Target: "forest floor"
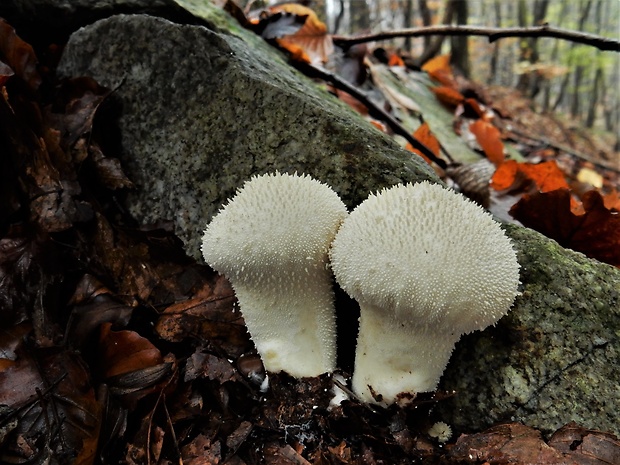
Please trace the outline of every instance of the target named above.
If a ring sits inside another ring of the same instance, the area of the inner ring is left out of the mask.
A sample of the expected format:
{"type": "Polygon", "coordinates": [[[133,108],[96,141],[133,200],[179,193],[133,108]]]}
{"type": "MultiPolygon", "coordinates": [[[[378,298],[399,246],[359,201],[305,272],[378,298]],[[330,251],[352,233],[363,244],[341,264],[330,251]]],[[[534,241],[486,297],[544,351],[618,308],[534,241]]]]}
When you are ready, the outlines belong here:
{"type": "MultiPolygon", "coordinates": [[[[234,294],[227,281],[202,264],[188,258],[168,222],[150,226],[136,224],[121,207],[123,192],[133,184],[99,135],[98,127],[116,124],[104,109],[109,91],[87,77],[59,82],[54,73],[55,46],[34,51],[6,22],[0,28],[0,89],[0,190],[0,305],[3,321],[0,336],[0,461],[13,463],[286,464],[389,464],[558,463],[609,464],[619,456],[620,445],[613,435],[568,424],[546,439],[536,430],[516,423],[500,425],[483,432],[446,438],[428,433],[435,420],[432,408],[449,393],[422,395],[406,407],[378,408],[351,399],[331,406],[334,382],[332,376],[295,380],[284,374],[270,375],[268,391],[260,389],[265,375],[235,304],[234,294]]],[[[576,199],[574,214],[578,215],[580,195],[593,189],[606,199],[608,212],[617,211],[618,157],[611,139],[532,111],[532,103],[509,89],[487,88],[462,81],[453,85],[464,98],[451,107],[455,112],[483,112],[492,109],[502,144],[511,144],[529,163],[554,160],[576,199]]],[[[520,177],[519,187],[511,187],[515,202],[528,193],[520,177]]],[[[484,139],[480,139],[480,159],[485,159],[484,139]]],[[[443,176],[450,170],[436,167],[443,176]]]]}

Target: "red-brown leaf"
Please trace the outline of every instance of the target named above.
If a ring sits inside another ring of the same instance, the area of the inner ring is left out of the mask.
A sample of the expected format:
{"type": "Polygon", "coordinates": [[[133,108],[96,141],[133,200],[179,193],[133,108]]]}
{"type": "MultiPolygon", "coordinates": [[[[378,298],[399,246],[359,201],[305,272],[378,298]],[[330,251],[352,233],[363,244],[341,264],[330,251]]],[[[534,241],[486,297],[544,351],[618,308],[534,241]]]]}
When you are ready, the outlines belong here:
{"type": "Polygon", "coordinates": [[[601,194],[594,190],[586,193],[582,199],[583,206],[585,213],[578,215],[571,210],[571,195],[569,189],[559,189],[543,193],[526,194],[509,210],[512,216],[526,226],[536,230],[557,241],[560,245],[583,253],[587,256],[620,267],[620,213],[605,208],[601,194]]]}

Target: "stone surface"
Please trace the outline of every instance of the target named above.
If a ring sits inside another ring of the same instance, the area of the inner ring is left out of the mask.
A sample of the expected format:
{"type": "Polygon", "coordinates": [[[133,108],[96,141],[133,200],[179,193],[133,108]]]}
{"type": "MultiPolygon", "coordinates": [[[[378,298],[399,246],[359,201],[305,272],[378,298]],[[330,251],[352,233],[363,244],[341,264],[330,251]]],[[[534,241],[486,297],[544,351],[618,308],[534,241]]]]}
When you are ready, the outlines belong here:
{"type": "Polygon", "coordinates": [[[100,21],[76,32],[67,45],[58,71],[65,75],[90,75],[103,85],[117,89],[115,93],[122,106],[121,126],[124,164],[139,189],[129,195],[127,206],[132,215],[142,222],[153,222],[162,219],[174,220],[177,233],[187,246],[188,253],[199,260],[199,237],[207,221],[244,181],[254,174],[277,170],[310,174],[334,187],[349,205],[366,197],[370,190],[402,180],[436,179],[428,165],[401,148],[389,137],[368,128],[368,124],[318,87],[286,66],[276,54],[249,48],[237,37],[216,33],[204,27],[178,25],[163,19],[140,15],[130,16],[121,15],[100,21]]]}
{"type": "MultiPolygon", "coordinates": [[[[210,217],[244,180],[253,174],[276,170],[307,172],[333,186],[350,207],[360,202],[373,190],[398,182],[436,179],[429,169],[306,79],[287,67],[279,54],[253,38],[217,33],[203,27],[173,24],[165,20],[143,16],[118,16],[98,22],[74,34],[65,50],[59,70],[66,75],[89,74],[106,86],[119,87],[115,93],[123,107],[120,119],[124,166],[139,188],[127,198],[126,206],[140,222],[173,219],[190,255],[198,258],[199,233],[210,217]]],[[[617,418],[620,407],[618,350],[620,345],[620,271],[564,249],[534,232],[510,226],[508,232],[515,242],[522,268],[523,291],[512,312],[493,328],[463,338],[442,381],[442,388],[458,390],[455,397],[439,406],[444,420],[463,430],[481,429],[497,421],[519,420],[549,433],[573,419],[588,427],[620,433],[617,418]]],[[[219,30],[226,29],[225,20],[219,19],[219,30]]]]}
{"type": "Polygon", "coordinates": [[[515,243],[521,267],[522,295],[517,299],[513,310],[494,327],[466,337],[460,341],[442,380],[441,387],[447,390],[457,390],[456,396],[440,406],[443,419],[460,429],[482,429],[496,422],[518,421],[550,433],[572,420],[586,427],[620,434],[620,270],[561,247],[555,242],[533,231],[509,225],[506,230],[515,243]]]}

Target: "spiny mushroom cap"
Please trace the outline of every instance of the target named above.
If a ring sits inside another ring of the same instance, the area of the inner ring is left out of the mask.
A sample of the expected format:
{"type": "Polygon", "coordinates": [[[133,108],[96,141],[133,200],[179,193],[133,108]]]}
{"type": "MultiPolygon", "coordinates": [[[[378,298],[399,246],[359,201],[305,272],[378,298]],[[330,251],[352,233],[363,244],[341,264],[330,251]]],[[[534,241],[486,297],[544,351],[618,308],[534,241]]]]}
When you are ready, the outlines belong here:
{"type": "Polygon", "coordinates": [[[392,315],[401,320],[432,331],[438,328],[446,332],[461,334],[484,328],[500,319],[509,309],[518,293],[519,265],[510,241],[492,217],[480,207],[459,194],[435,184],[424,182],[418,184],[398,185],[371,196],[355,209],[342,224],[331,250],[332,269],[339,285],[362,305],[366,304],[384,309],[388,318],[392,315]]]}
{"type": "Polygon", "coordinates": [[[325,269],[328,250],[338,228],[347,213],[346,207],[336,193],[328,186],[306,175],[293,175],[277,173],[252,177],[220,211],[209,224],[203,236],[202,253],[207,263],[220,273],[237,282],[269,282],[274,274],[286,272],[287,267],[300,265],[309,270],[319,268],[325,269]]]}

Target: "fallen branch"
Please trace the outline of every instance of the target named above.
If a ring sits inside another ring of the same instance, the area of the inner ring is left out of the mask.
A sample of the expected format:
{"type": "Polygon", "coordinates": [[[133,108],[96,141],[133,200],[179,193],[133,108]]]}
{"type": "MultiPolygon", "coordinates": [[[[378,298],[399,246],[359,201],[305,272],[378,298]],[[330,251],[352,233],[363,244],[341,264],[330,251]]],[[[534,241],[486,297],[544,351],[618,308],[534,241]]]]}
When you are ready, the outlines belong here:
{"type": "Polygon", "coordinates": [[[345,80],[334,74],[326,70],[307,63],[295,62],[294,65],[301,71],[309,77],[318,78],[330,83],[337,89],[348,93],[368,108],[370,115],[386,124],[395,133],[405,138],[414,148],[419,150],[423,154],[440,167],[445,170],[447,166],[446,162],[437,156],[425,145],[419,141],[391,115],[384,110],[369,99],[365,93],[345,80]]]}
{"type": "Polygon", "coordinates": [[[385,40],[400,37],[416,37],[434,35],[469,36],[487,36],[490,42],[509,37],[552,37],[592,46],[604,51],[611,51],[620,52],[620,41],[587,33],[557,28],[547,25],[522,28],[518,27],[506,28],[486,28],[473,26],[440,25],[417,28],[413,28],[351,36],[344,36],[336,35],[332,36],[334,44],[341,46],[351,46],[355,44],[385,40]]]}

